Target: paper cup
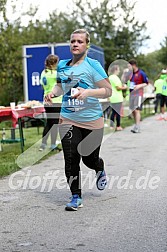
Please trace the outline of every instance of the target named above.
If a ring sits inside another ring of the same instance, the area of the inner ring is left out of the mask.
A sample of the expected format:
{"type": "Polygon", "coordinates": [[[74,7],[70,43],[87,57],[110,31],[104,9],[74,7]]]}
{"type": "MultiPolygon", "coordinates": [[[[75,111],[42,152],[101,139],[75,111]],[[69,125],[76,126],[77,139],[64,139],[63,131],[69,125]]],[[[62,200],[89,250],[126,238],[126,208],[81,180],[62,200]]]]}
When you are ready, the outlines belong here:
{"type": "Polygon", "coordinates": [[[20,109],[22,108],[20,103],[18,106],[17,104],[17,108],[20,109]]]}
{"type": "Polygon", "coordinates": [[[15,102],[10,102],[10,105],[11,109],[15,109],[15,102]]]}

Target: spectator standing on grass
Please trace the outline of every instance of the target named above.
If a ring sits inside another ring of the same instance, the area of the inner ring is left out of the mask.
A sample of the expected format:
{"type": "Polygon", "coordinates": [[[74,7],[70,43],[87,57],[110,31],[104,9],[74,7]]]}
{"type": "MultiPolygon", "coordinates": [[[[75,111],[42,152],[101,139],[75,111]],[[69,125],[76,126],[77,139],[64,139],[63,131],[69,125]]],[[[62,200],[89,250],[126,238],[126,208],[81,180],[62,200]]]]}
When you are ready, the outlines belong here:
{"type": "Polygon", "coordinates": [[[128,61],[131,65],[133,69],[133,73],[131,78],[130,81],[130,102],[129,100],[130,105],[129,105],[133,115],[135,124],[132,130],[130,131],[133,133],[139,133],[140,131],[140,126],[141,114],[143,99],[143,92],[144,94],[143,88],[147,86],[148,84],[148,78],[145,72],[142,70],[138,68],[137,61],[134,59],[132,59],[128,61]]]}
{"type": "MultiPolygon", "coordinates": [[[[56,141],[58,133],[58,129],[59,117],[61,106],[62,98],[61,96],[59,97],[52,98],[52,104],[50,105],[46,104],[44,105],[46,113],[46,121],[43,132],[42,137],[42,143],[39,150],[42,151],[46,148],[49,135],[50,135],[51,139],[51,144],[50,148],[52,151],[60,148],[56,145],[56,141]]],[[[59,59],[57,55],[53,55],[51,54],[46,57],[45,62],[45,68],[42,72],[40,78],[40,82],[44,90],[44,97],[51,92],[56,83],[57,75],[56,67],[59,59]]]]}
{"type": "Polygon", "coordinates": [[[123,93],[122,91],[127,89],[127,85],[125,84],[123,85],[119,77],[118,76],[120,72],[120,70],[119,65],[114,65],[109,68],[109,73],[108,71],[109,76],[109,80],[111,84],[112,88],[112,96],[110,97],[110,101],[112,109],[112,111],[110,117],[110,129],[113,129],[119,131],[120,131],[124,129],[121,127],[121,112],[123,101],[123,93]],[[114,122],[116,118],[116,127],[115,129],[114,122]]]}
{"type": "MultiPolygon", "coordinates": [[[[161,113],[161,103],[162,93],[162,89],[164,81],[160,76],[154,83],[155,93],[155,104],[154,111],[156,115],[158,111],[158,107],[160,107],[159,111],[160,110],[161,113]]],[[[163,71],[162,69],[161,74],[163,74],[164,69],[163,71]]],[[[165,71],[166,73],[166,70],[165,71]]]]}
{"type": "MultiPolygon", "coordinates": [[[[122,83],[126,84],[127,85],[127,89],[125,90],[123,90],[123,97],[124,97],[126,102],[129,102],[130,96],[130,88],[129,90],[130,85],[130,81],[132,74],[132,68],[130,64],[128,64],[128,67],[124,69],[121,79],[122,83]]],[[[131,119],[133,118],[132,111],[131,112],[130,107],[128,113],[128,118],[131,119]]]]}
{"type": "Polygon", "coordinates": [[[160,105],[161,109],[161,113],[159,118],[157,119],[160,120],[167,120],[166,116],[165,118],[165,113],[167,105],[167,72],[164,68],[161,72],[160,78],[163,82],[162,87],[162,92],[160,105]]]}
{"type": "Polygon", "coordinates": [[[81,182],[80,164],[81,158],[84,164],[89,168],[95,171],[97,177],[96,182],[97,189],[101,190],[105,189],[107,183],[105,170],[104,169],[104,161],[99,156],[101,143],[103,136],[103,131],[104,123],[103,112],[100,104],[98,98],[105,98],[110,97],[112,92],[108,77],[100,63],[96,60],[87,57],[87,52],[90,42],[90,34],[84,29],[78,29],[73,32],[70,37],[70,48],[72,55],[72,59],[61,60],[58,65],[57,72],[58,74],[57,79],[58,83],[53,90],[51,94],[44,97],[48,103],[54,95],[58,95],[63,93],[63,97],[60,118],[60,132],[65,162],[65,172],[72,196],[70,202],[66,205],[65,210],[71,211],[75,211],[80,207],[82,207],[82,195],[80,182],[81,182]]]}

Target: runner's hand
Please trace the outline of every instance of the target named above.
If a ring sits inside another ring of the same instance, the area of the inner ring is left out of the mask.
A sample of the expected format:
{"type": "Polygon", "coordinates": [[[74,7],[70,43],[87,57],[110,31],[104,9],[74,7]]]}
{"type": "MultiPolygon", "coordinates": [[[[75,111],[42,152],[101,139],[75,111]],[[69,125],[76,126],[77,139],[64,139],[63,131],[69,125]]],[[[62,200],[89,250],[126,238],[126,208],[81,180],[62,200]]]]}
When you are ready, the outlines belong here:
{"type": "Polygon", "coordinates": [[[72,97],[75,98],[79,100],[83,100],[87,98],[88,96],[88,89],[80,88],[82,87],[77,87],[78,91],[79,92],[72,97]]]}
{"type": "Polygon", "coordinates": [[[50,104],[52,104],[52,99],[54,96],[54,94],[52,93],[48,93],[50,94],[45,95],[44,99],[45,103],[50,104]]]}

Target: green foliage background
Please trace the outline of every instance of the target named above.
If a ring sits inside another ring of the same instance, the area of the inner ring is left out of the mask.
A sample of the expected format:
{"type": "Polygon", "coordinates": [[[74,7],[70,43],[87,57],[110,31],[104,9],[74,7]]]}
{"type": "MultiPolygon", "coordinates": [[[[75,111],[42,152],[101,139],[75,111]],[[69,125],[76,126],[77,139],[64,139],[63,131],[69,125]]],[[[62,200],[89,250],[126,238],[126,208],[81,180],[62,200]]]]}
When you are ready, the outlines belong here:
{"type": "MultiPolygon", "coordinates": [[[[97,1],[97,6],[93,7],[90,0],[80,1],[82,0],[73,0],[73,7],[72,11],[58,13],[58,11],[54,10],[45,21],[34,19],[36,15],[38,8],[37,6],[31,6],[27,12],[21,13],[15,20],[11,20],[7,15],[7,0],[1,0],[0,11],[0,91],[0,105],[9,105],[10,101],[16,101],[16,102],[24,100],[23,93],[23,82],[22,45],[68,42],[70,34],[73,30],[79,27],[87,28],[91,36],[91,42],[104,48],[106,65],[105,66],[107,71],[109,64],[117,59],[129,60],[131,58],[135,57],[138,61],[140,67],[145,70],[150,80],[154,80],[157,78],[159,71],[167,65],[167,36],[162,43],[160,50],[147,55],[140,54],[140,49],[149,40],[149,36],[147,33],[147,26],[146,22],[140,23],[135,17],[134,11],[135,1],[121,0],[116,4],[114,5],[112,0],[97,1]],[[29,21],[27,26],[22,25],[22,19],[24,15],[29,19],[29,21]]],[[[17,0],[8,0],[12,6],[13,14],[15,13],[18,2],[17,0]]]]}

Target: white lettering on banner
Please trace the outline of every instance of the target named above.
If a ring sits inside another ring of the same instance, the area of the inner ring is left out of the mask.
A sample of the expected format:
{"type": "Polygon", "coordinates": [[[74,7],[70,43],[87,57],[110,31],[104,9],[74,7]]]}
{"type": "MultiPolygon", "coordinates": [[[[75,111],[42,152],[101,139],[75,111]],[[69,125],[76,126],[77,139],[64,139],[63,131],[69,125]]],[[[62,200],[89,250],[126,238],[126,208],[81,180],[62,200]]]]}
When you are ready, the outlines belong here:
{"type": "Polygon", "coordinates": [[[33,72],[32,75],[32,86],[35,86],[38,85],[36,86],[40,85],[40,76],[39,72],[33,72]]]}

